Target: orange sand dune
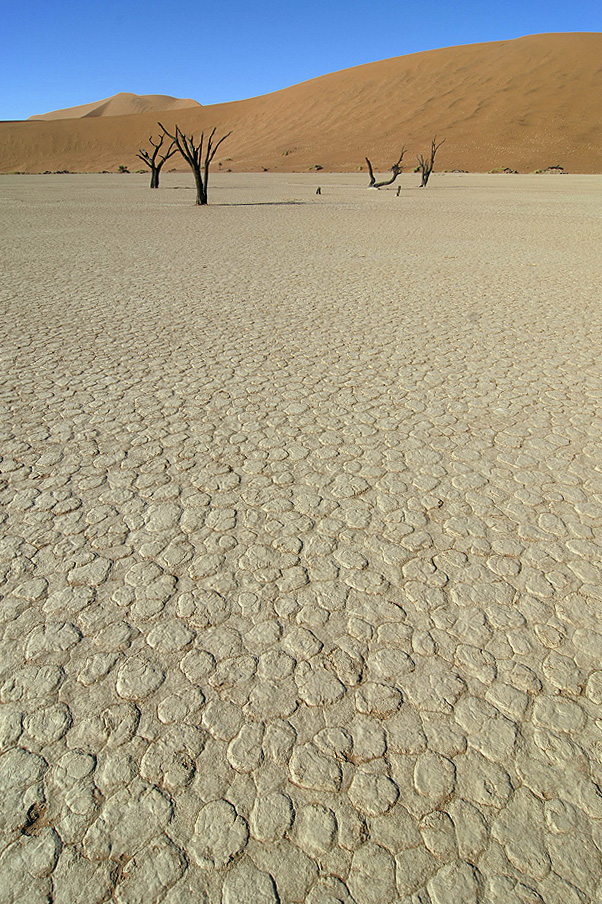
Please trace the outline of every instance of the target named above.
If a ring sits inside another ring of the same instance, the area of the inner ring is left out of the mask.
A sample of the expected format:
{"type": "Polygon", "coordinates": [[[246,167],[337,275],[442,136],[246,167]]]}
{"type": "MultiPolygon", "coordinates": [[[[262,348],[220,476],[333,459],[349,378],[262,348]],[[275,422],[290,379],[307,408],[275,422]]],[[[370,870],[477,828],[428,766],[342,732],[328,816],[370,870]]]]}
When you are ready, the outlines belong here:
{"type": "MultiPolygon", "coordinates": [[[[529,36],[513,40],[440,49],[377,62],[326,75],[265,96],[225,104],[163,112],[47,121],[9,122],[0,124],[0,170],[31,172],[50,170],[92,171],[115,170],[121,163],[137,169],[136,151],[157,128],[157,117],[169,127],[176,122],[188,133],[217,126],[220,132],[234,130],[219,152],[222,170],[306,171],[315,165],[331,171],[353,171],[364,165],[367,153],[377,168],[385,171],[397,157],[401,145],[407,145],[406,164],[414,166],[416,154],[426,151],[434,134],[447,139],[439,153],[436,168],[478,171],[507,167],[523,172],[558,164],[571,172],[602,172],[602,33],[574,33],[529,36]]],[[[177,169],[187,168],[179,158],[174,158],[177,169]]]]}
{"type": "Polygon", "coordinates": [[[119,116],[142,113],[181,109],[189,107],[200,107],[196,100],[175,98],[168,95],[138,95],[130,93],[119,93],[111,97],[87,104],[54,111],[29,117],[29,121],[36,120],[53,120],[76,119],[95,117],[119,116]]]}

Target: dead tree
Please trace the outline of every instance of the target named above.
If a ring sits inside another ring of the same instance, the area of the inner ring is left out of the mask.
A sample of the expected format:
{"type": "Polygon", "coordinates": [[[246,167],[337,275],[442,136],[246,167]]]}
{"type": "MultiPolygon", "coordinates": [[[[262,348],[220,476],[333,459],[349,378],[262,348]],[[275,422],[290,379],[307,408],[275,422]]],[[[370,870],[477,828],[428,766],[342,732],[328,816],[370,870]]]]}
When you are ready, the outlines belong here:
{"type": "Polygon", "coordinates": [[[176,153],[178,150],[174,140],[170,145],[165,154],[161,155],[160,152],[166,135],[161,133],[158,143],[154,142],[152,136],[149,137],[149,142],[153,149],[152,153],[145,149],[141,148],[136,156],[151,169],[151,177],[150,188],[154,189],[159,187],[159,177],[161,168],[168,159],[176,153]]]}
{"type": "Polygon", "coordinates": [[[417,158],[421,175],[421,182],[419,187],[426,187],[434,166],[435,156],[440,146],[444,143],[445,139],[442,139],[438,144],[435,136],[432,140],[430,158],[425,159],[423,155],[418,155],[417,158]]]}
{"type": "Polygon", "coordinates": [[[232,133],[229,132],[218,140],[215,144],[213,143],[216,127],[214,127],[207,140],[204,158],[203,159],[204,132],[202,132],[199,140],[196,144],[193,136],[187,136],[175,125],[175,134],[171,134],[160,122],[160,127],[166,135],[174,141],[178,150],[189,165],[194,175],[196,187],[196,205],[208,205],[208,185],[209,167],[220,145],[232,133]]]}
{"type": "Polygon", "coordinates": [[[391,168],[392,175],[390,179],[379,182],[376,182],[376,180],[371,162],[367,157],[365,158],[367,163],[370,175],[370,182],[368,188],[378,189],[382,187],[393,183],[401,172],[403,167],[401,165],[406,150],[404,146],[402,149],[398,160],[391,168]]]}

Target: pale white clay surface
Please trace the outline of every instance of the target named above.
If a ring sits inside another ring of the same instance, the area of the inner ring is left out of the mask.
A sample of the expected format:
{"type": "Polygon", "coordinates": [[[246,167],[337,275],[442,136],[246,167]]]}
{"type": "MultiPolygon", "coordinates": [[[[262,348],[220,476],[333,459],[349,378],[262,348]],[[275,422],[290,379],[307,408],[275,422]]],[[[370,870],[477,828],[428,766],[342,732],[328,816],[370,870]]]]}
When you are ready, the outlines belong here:
{"type": "Polygon", "coordinates": [[[148,190],[148,176],[0,177],[2,244],[0,422],[0,899],[3,904],[394,904],[584,904],[602,899],[602,348],[602,177],[435,175],[425,192],[411,173],[386,192],[366,191],[366,175],[214,175],[208,209],[195,209],[189,176],[165,174],[158,192],[148,190]]]}

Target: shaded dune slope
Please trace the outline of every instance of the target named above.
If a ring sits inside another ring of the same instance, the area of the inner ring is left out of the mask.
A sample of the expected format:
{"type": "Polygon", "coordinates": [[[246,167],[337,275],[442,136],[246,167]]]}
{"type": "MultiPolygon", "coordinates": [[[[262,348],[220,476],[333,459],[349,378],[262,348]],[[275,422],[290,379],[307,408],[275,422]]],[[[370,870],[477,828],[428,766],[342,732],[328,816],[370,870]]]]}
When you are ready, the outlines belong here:
{"type": "MultiPolygon", "coordinates": [[[[223,170],[250,171],[264,167],[272,171],[306,171],[316,164],[330,171],[356,171],[367,153],[381,171],[396,159],[401,145],[407,145],[407,168],[415,164],[415,154],[426,151],[434,134],[447,138],[437,157],[437,168],[483,171],[506,166],[523,172],[558,164],[573,172],[602,172],[602,33],[577,33],[530,36],[514,40],[440,49],[377,62],[329,74],[265,96],[225,104],[129,115],[0,124],[0,170],[33,172],[66,169],[77,171],[114,170],[121,163],[137,169],[135,152],[157,128],[157,117],[169,127],[176,122],[189,133],[217,125],[219,132],[234,130],[219,152],[223,170]]],[[[177,157],[177,169],[186,169],[177,157]]]]}

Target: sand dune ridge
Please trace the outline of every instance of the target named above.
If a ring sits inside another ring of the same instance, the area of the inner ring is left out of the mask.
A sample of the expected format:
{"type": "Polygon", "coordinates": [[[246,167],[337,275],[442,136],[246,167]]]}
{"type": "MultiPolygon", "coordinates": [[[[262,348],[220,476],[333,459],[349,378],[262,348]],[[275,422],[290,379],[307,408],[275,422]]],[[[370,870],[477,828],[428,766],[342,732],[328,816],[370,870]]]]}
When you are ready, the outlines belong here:
{"type": "MultiPolygon", "coordinates": [[[[305,171],[317,167],[332,171],[358,171],[368,153],[375,167],[385,171],[397,157],[402,144],[408,146],[407,165],[428,148],[434,133],[447,139],[436,162],[439,169],[485,171],[507,167],[524,173],[558,164],[570,172],[602,172],[602,33],[572,33],[535,35],[512,40],[439,49],[381,61],[325,75],[264,96],[223,104],[161,110],[161,118],[169,129],[176,121],[184,130],[196,133],[216,125],[219,131],[233,131],[217,163],[225,171],[305,171]]],[[[31,172],[66,170],[90,172],[116,169],[121,163],[137,169],[136,151],[158,127],[156,111],[113,115],[120,106],[116,96],[99,113],[97,107],[76,119],[0,123],[0,170],[31,172]]]]}

